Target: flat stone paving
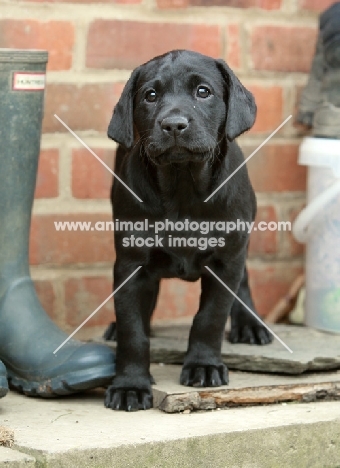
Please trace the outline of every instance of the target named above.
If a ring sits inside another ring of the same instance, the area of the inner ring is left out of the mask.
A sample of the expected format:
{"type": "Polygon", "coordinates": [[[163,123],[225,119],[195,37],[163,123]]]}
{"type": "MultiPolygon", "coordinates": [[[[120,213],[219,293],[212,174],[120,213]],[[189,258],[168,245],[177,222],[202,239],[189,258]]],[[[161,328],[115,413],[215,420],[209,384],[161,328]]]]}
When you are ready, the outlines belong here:
{"type": "MultiPolygon", "coordinates": [[[[232,344],[225,340],[222,347],[222,353],[223,359],[230,369],[267,373],[299,374],[311,371],[320,371],[340,369],[340,334],[335,334],[324,332],[301,326],[277,325],[269,326],[291,349],[293,354],[286,350],[276,338],[271,344],[264,346],[241,344],[232,344]]],[[[190,326],[186,321],[176,325],[157,325],[153,327],[153,334],[150,340],[151,346],[151,361],[157,363],[182,364],[186,350],[190,326]]],[[[110,346],[115,348],[115,342],[104,342],[110,346]]],[[[100,337],[94,341],[103,342],[100,337]]]]}
{"type": "Polygon", "coordinates": [[[340,371],[333,372],[302,374],[295,376],[253,373],[236,371],[229,372],[229,386],[202,388],[186,387],[179,384],[181,366],[154,364],[151,369],[152,374],[156,381],[154,388],[154,406],[168,413],[190,410],[206,410],[226,407],[245,406],[293,401],[308,402],[324,400],[332,400],[339,401],[339,415],[340,413],[340,371]]]}
{"type": "MultiPolygon", "coordinates": [[[[282,325],[271,325],[271,329],[290,347],[293,353],[288,352],[275,338],[271,344],[263,346],[240,344],[232,344],[225,340],[223,344],[222,353],[223,359],[230,369],[257,372],[270,373],[299,374],[310,371],[320,371],[340,369],[340,335],[323,332],[306,327],[282,325]]],[[[190,326],[186,324],[179,325],[159,326],[153,327],[154,335],[151,339],[151,356],[152,362],[161,362],[169,364],[181,364],[187,347],[187,340],[190,326]]]]}
{"type": "Polygon", "coordinates": [[[101,467],[114,468],[250,468],[327,468],[340,466],[340,402],[285,404],[186,413],[168,414],[157,409],[131,413],[111,411],[103,407],[103,390],[98,390],[87,394],[58,399],[46,400],[26,397],[13,392],[0,401],[0,422],[15,431],[15,443],[10,460],[8,449],[0,448],[0,466],[8,468],[32,466],[39,468],[97,468],[101,467]],[[34,459],[21,455],[17,452],[25,453],[34,459]]]}

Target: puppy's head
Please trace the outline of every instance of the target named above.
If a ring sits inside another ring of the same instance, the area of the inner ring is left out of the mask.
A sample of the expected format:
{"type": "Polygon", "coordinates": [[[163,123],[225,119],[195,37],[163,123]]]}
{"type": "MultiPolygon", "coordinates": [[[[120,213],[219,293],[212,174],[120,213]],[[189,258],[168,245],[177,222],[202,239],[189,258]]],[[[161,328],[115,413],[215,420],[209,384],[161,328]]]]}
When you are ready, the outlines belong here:
{"type": "Polygon", "coordinates": [[[223,139],[232,140],[253,126],[256,114],[256,107],[253,96],[240,82],[225,62],[188,51],[173,51],[155,58],[134,70],[124,89],[120,99],[115,108],[108,130],[108,136],[125,147],[130,149],[139,139],[148,157],[157,165],[192,161],[196,162],[205,161],[213,157],[223,139]]]}

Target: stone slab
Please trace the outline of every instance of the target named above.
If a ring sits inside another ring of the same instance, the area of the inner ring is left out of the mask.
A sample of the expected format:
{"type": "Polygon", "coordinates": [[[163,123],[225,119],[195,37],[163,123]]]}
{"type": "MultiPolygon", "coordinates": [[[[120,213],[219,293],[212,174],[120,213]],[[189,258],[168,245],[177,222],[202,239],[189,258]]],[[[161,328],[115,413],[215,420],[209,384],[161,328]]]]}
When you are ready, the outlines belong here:
{"type": "MultiPolygon", "coordinates": [[[[271,344],[264,346],[237,344],[231,344],[225,340],[223,344],[222,353],[224,361],[230,369],[261,372],[269,372],[291,374],[298,374],[309,371],[315,371],[340,369],[340,335],[331,334],[304,327],[280,325],[276,325],[271,327],[276,334],[292,349],[293,353],[289,353],[275,338],[271,344]]],[[[155,351],[162,349],[161,339],[165,345],[163,349],[175,349],[181,341],[182,351],[186,351],[188,330],[185,330],[185,325],[163,329],[157,326],[152,346],[155,351]]]]}
{"type": "MultiPolygon", "coordinates": [[[[295,376],[251,373],[247,372],[233,371],[229,373],[229,386],[200,388],[186,387],[179,384],[181,366],[152,364],[151,371],[156,383],[153,387],[154,399],[154,406],[168,413],[173,413],[181,411],[212,410],[217,408],[269,404],[284,402],[307,402],[325,400],[340,400],[340,371],[334,372],[304,374],[295,376]]],[[[339,415],[340,413],[340,401],[339,403],[339,415]]]]}
{"type": "MultiPolygon", "coordinates": [[[[288,352],[276,338],[270,345],[262,346],[239,344],[232,344],[225,340],[222,349],[223,361],[227,364],[229,369],[268,373],[279,373],[295,375],[311,371],[326,371],[340,369],[340,335],[323,332],[300,326],[272,325],[272,330],[292,349],[293,353],[288,352]]],[[[161,326],[154,326],[151,340],[151,361],[156,363],[175,364],[181,364],[185,355],[190,326],[186,324],[161,326]]],[[[106,342],[115,348],[115,343],[106,342]]]]}
{"type": "Polygon", "coordinates": [[[206,468],[287,468],[298,467],[319,468],[323,467],[332,468],[339,467],[340,453],[340,419],[339,402],[306,403],[224,409],[206,412],[167,414],[156,409],[131,413],[111,411],[103,407],[103,390],[79,395],[52,400],[46,399],[30,398],[11,392],[0,402],[0,419],[15,431],[15,448],[36,458],[36,467],[47,468],[206,468]]]}

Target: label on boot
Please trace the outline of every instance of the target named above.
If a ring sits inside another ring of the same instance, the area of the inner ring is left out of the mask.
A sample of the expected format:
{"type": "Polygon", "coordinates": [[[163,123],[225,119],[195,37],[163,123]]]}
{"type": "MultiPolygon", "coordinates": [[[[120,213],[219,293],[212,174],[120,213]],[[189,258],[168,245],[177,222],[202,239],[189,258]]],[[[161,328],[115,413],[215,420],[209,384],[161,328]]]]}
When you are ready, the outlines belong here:
{"type": "Polygon", "coordinates": [[[45,89],[45,73],[41,72],[41,73],[37,72],[33,73],[27,72],[14,72],[13,77],[12,90],[17,91],[15,90],[26,91],[39,91],[45,89]]]}

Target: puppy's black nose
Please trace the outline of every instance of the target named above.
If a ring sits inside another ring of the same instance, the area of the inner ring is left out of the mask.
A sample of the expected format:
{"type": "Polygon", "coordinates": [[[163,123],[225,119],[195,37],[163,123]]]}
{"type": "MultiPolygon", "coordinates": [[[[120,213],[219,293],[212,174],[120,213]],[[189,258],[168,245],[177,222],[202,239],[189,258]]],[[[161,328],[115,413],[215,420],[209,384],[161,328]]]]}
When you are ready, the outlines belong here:
{"type": "Polygon", "coordinates": [[[184,117],[178,116],[174,117],[170,117],[164,118],[161,122],[161,127],[163,131],[164,132],[168,134],[177,135],[181,134],[181,133],[187,129],[189,124],[188,120],[184,117]]]}

